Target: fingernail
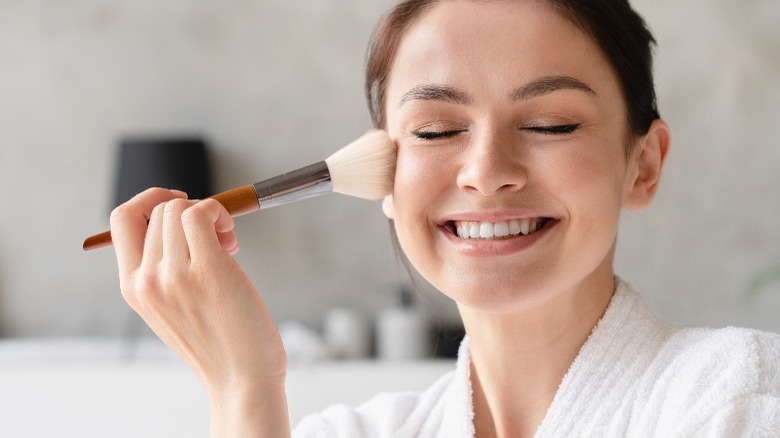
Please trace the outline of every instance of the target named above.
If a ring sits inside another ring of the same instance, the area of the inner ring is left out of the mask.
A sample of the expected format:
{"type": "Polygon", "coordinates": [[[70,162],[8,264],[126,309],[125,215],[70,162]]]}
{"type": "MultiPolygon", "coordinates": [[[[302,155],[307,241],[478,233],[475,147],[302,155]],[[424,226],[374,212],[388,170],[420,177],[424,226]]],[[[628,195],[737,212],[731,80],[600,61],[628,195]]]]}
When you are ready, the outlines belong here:
{"type": "Polygon", "coordinates": [[[187,193],[179,190],[173,189],[171,189],[170,192],[175,195],[186,198],[188,197],[187,193]]]}

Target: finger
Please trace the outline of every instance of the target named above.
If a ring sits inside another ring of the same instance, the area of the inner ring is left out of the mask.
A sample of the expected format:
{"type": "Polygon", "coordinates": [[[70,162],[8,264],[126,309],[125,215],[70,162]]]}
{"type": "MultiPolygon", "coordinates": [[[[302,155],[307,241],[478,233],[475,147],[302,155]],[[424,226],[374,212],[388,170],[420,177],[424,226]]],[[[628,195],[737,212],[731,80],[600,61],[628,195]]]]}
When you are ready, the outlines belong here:
{"type": "Polygon", "coordinates": [[[190,250],[190,256],[194,264],[200,259],[207,261],[216,256],[223,255],[224,251],[218,237],[218,233],[226,234],[233,230],[234,224],[232,217],[220,203],[212,199],[206,199],[188,208],[182,215],[182,222],[190,250]]]}
{"type": "Polygon", "coordinates": [[[162,202],[177,198],[186,198],[186,194],[179,191],[154,188],[145,191],[115,209],[111,215],[111,231],[114,248],[117,256],[120,274],[124,275],[138,267],[142,261],[145,237],[147,229],[147,223],[155,206],[162,202]]]}
{"type": "Polygon", "coordinates": [[[179,264],[189,260],[189,250],[186,237],[183,230],[181,218],[183,212],[198,201],[191,200],[175,199],[165,203],[163,231],[163,252],[164,256],[170,263],[179,264]]]}
{"type": "Polygon", "coordinates": [[[217,237],[223,250],[231,254],[231,255],[235,255],[239,251],[240,247],[237,236],[235,232],[231,230],[230,232],[226,233],[218,233],[217,237]]]}
{"type": "Polygon", "coordinates": [[[162,240],[163,234],[163,219],[166,201],[155,206],[150,215],[147,227],[147,231],[145,236],[142,263],[142,265],[147,264],[155,265],[159,263],[163,256],[163,244],[162,240]]]}

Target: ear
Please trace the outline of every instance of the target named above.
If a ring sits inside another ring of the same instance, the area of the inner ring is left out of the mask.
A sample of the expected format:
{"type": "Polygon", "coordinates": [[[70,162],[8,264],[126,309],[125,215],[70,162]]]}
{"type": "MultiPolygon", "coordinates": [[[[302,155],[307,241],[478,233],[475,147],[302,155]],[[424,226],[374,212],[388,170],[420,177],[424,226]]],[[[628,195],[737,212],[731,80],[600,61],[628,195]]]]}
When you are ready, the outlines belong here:
{"type": "Polygon", "coordinates": [[[387,218],[392,220],[394,213],[393,198],[392,194],[384,197],[382,203],[382,209],[387,218]]]}
{"type": "Polygon", "coordinates": [[[624,207],[630,210],[640,210],[646,207],[652,200],[657,190],[660,179],[661,171],[670,146],[670,131],[668,125],[662,120],[658,119],[652,122],[647,134],[638,140],[637,148],[629,161],[632,169],[629,184],[624,200],[624,207]]]}

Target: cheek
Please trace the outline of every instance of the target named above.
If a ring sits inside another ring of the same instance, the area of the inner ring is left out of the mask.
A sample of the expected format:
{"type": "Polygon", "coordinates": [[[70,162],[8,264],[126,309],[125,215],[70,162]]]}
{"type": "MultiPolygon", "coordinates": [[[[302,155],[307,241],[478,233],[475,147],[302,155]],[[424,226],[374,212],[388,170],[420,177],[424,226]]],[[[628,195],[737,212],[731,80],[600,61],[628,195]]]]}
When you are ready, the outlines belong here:
{"type": "Polygon", "coordinates": [[[625,172],[626,165],[622,145],[617,134],[612,135],[612,130],[608,130],[609,135],[598,134],[590,135],[580,141],[574,142],[545,155],[544,170],[543,174],[554,177],[560,193],[576,192],[580,196],[615,194],[622,191],[623,182],[621,177],[625,172]]]}
{"type": "Polygon", "coordinates": [[[407,149],[399,148],[397,158],[395,180],[395,191],[402,190],[405,194],[409,188],[419,187],[426,177],[426,165],[422,160],[415,157],[413,153],[407,149]]]}
{"type": "Polygon", "coordinates": [[[399,241],[406,255],[419,272],[427,278],[432,265],[437,259],[435,245],[435,221],[438,207],[447,199],[448,187],[454,184],[448,174],[450,167],[438,155],[429,150],[412,149],[399,146],[393,197],[394,223],[399,241]]]}
{"type": "Polygon", "coordinates": [[[419,210],[431,205],[436,198],[447,186],[450,179],[447,174],[447,159],[435,151],[429,151],[410,148],[399,147],[396,165],[396,170],[394,186],[395,211],[406,211],[411,214],[418,214],[419,210]]]}
{"type": "Polygon", "coordinates": [[[572,225],[584,231],[577,234],[583,238],[596,238],[610,241],[615,233],[620,212],[623,187],[621,175],[625,166],[621,155],[615,152],[616,147],[605,147],[606,142],[601,144],[581,145],[581,149],[573,151],[559,162],[555,173],[559,176],[555,179],[557,188],[552,190],[566,198],[572,225]]]}
{"type": "Polygon", "coordinates": [[[412,242],[417,238],[412,236],[419,233],[415,231],[414,225],[422,222],[424,218],[423,206],[430,201],[428,176],[425,163],[421,160],[417,159],[406,149],[399,147],[397,158],[393,197],[394,205],[394,218],[398,236],[405,250],[408,250],[408,242],[412,242]]]}

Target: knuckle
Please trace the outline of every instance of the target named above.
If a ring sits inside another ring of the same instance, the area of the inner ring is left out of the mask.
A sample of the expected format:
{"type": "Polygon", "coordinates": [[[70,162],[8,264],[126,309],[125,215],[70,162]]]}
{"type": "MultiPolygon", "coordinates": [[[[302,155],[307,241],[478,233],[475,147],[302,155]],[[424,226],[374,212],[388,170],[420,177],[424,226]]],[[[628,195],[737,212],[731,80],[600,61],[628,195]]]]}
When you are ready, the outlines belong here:
{"type": "Polygon", "coordinates": [[[153,207],[152,212],[154,214],[158,214],[163,213],[168,203],[167,201],[163,201],[153,207]]]}
{"type": "Polygon", "coordinates": [[[181,269],[170,269],[165,272],[163,281],[165,285],[165,289],[171,291],[186,290],[190,282],[190,277],[187,272],[186,272],[181,269]]]}
{"type": "Polygon", "coordinates": [[[201,220],[207,216],[207,212],[210,207],[210,201],[217,202],[212,200],[204,200],[196,203],[192,205],[183,212],[182,216],[182,220],[188,223],[196,222],[201,220]]]}
{"type": "MultiPolygon", "coordinates": [[[[113,209],[110,215],[110,220],[112,224],[116,223],[118,224],[138,217],[145,214],[143,206],[148,204],[149,201],[156,199],[164,199],[170,191],[159,187],[152,187],[134,196],[129,200],[121,204],[113,209]]],[[[156,207],[152,208],[153,213],[156,207]]]]}
{"type": "Polygon", "coordinates": [[[120,291],[122,296],[128,303],[132,305],[131,301],[135,301],[134,294],[134,288],[131,281],[130,281],[124,277],[120,279],[120,291]]]}
{"type": "Polygon", "coordinates": [[[117,224],[123,222],[128,215],[131,214],[131,208],[126,204],[121,204],[112,210],[110,217],[110,224],[117,224]]]}
{"type": "Polygon", "coordinates": [[[215,199],[211,198],[207,198],[201,201],[200,200],[200,204],[203,204],[204,208],[218,208],[222,205],[215,199]]]}
{"type": "Polygon", "coordinates": [[[143,275],[138,275],[134,282],[134,286],[133,289],[136,294],[141,295],[148,295],[154,291],[156,291],[159,287],[156,276],[145,274],[141,274],[143,275]]]}
{"type": "Polygon", "coordinates": [[[145,290],[149,287],[147,278],[136,273],[120,278],[120,288],[121,294],[124,299],[132,309],[137,310],[140,306],[141,292],[145,290]]]}
{"type": "Polygon", "coordinates": [[[135,195],[124,204],[143,204],[153,199],[161,199],[165,198],[167,190],[159,187],[151,187],[135,195]]]}
{"type": "Polygon", "coordinates": [[[154,196],[154,197],[167,195],[166,194],[170,191],[169,190],[159,187],[152,187],[145,190],[136,196],[150,197],[154,196]]]}
{"type": "Polygon", "coordinates": [[[221,204],[216,200],[211,198],[207,198],[199,202],[198,205],[199,209],[203,210],[204,212],[221,208],[221,204]]]}
{"type": "Polygon", "coordinates": [[[182,223],[186,226],[192,224],[197,218],[196,214],[193,211],[194,206],[183,211],[181,215],[181,219],[182,223]]]}
{"type": "Polygon", "coordinates": [[[123,288],[123,297],[135,310],[153,308],[159,303],[164,288],[159,279],[158,275],[145,272],[139,272],[133,280],[133,286],[125,290],[123,288]]]}
{"type": "Polygon", "coordinates": [[[179,198],[174,198],[167,202],[172,206],[172,207],[181,210],[188,208],[191,203],[191,201],[185,199],[179,198]]]}
{"type": "Polygon", "coordinates": [[[167,202],[162,202],[153,207],[153,208],[150,215],[150,220],[152,220],[152,218],[160,218],[164,215],[166,210],[167,202]]]}
{"type": "Polygon", "coordinates": [[[182,211],[186,208],[185,201],[178,199],[174,199],[164,203],[164,215],[167,217],[175,217],[180,216],[182,211]]]}

